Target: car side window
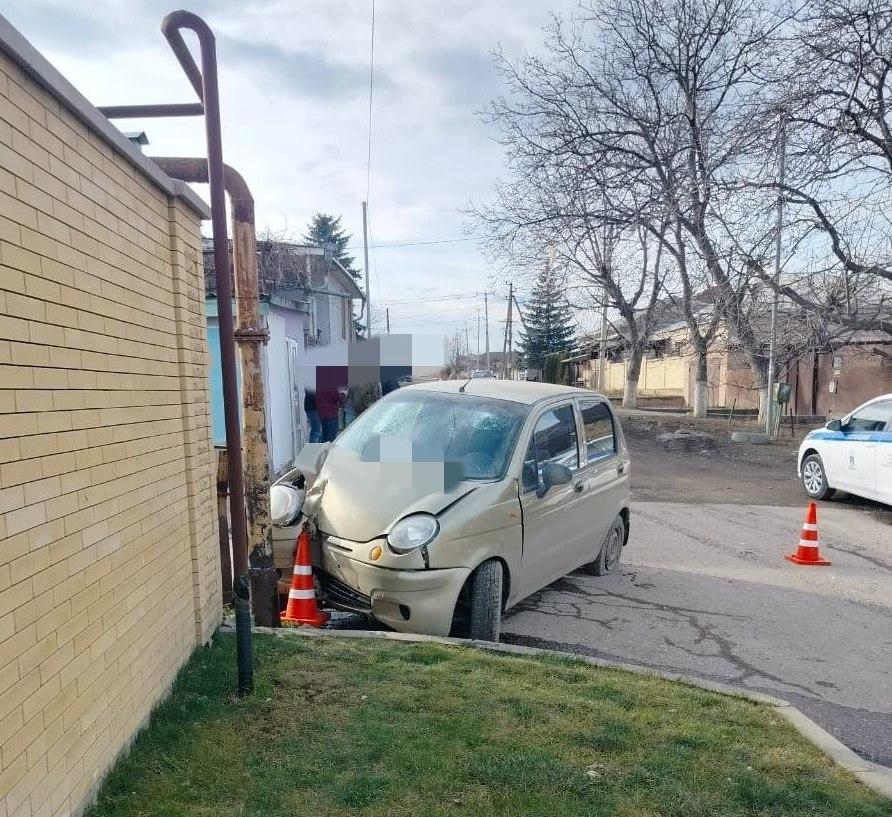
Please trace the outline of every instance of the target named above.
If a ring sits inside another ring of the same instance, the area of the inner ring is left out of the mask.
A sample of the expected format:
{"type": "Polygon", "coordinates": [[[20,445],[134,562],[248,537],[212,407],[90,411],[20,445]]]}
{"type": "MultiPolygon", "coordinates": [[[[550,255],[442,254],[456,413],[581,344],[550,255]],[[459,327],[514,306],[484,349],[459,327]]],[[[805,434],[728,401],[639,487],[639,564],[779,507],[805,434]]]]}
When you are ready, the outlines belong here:
{"type": "Polygon", "coordinates": [[[538,419],[524,459],[522,479],[524,491],[534,490],[541,483],[543,466],[549,462],[565,465],[572,471],[578,470],[579,466],[578,445],[574,412],[572,405],[568,404],[544,412],[538,419]]]}
{"type": "Polygon", "coordinates": [[[586,400],[579,403],[579,407],[583,422],[586,454],[588,463],[593,463],[610,456],[616,452],[616,435],[612,415],[606,404],[600,401],[590,401],[586,400]]]}
{"type": "Polygon", "coordinates": [[[844,430],[857,432],[872,431],[882,431],[892,427],[892,401],[883,400],[864,407],[856,411],[845,425],[844,430]]]}

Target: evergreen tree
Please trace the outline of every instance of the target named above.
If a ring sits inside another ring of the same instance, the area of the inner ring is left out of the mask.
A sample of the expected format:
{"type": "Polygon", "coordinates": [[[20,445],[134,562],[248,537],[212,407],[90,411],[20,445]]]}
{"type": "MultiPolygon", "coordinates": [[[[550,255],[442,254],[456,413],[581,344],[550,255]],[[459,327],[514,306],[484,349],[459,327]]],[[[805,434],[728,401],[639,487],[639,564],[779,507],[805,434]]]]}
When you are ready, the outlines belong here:
{"type": "MultiPolygon", "coordinates": [[[[303,240],[307,245],[331,249],[334,258],[340,262],[355,280],[359,281],[361,277],[360,271],[354,268],[354,259],[347,251],[347,247],[352,237],[341,226],[341,217],[335,217],[329,214],[317,212],[308,225],[303,240]]],[[[353,319],[354,332],[357,338],[363,336],[365,332],[365,326],[354,314],[353,319]]]]}
{"type": "Polygon", "coordinates": [[[326,248],[331,248],[333,255],[350,273],[357,281],[360,277],[360,272],[353,267],[354,259],[347,251],[347,247],[352,237],[341,226],[341,217],[335,217],[329,214],[316,213],[308,225],[303,241],[308,245],[326,248]]]}
{"type": "Polygon", "coordinates": [[[523,322],[524,326],[520,333],[520,347],[522,359],[527,368],[544,369],[547,357],[555,353],[564,352],[572,345],[574,332],[569,305],[563,291],[562,281],[556,272],[547,264],[535,283],[523,322]]]}

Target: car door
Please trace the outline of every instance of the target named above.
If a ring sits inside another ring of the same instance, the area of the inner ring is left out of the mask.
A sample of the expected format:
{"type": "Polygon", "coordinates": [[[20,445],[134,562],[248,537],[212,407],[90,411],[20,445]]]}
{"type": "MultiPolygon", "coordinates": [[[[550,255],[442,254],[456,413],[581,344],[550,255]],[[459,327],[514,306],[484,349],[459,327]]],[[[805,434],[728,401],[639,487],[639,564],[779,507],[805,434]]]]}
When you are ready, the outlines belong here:
{"type": "Polygon", "coordinates": [[[892,505],[892,400],[882,401],[885,412],[888,417],[885,430],[879,433],[875,452],[875,498],[882,502],[892,505]]]}
{"type": "Polygon", "coordinates": [[[524,596],[539,589],[575,568],[580,545],[586,527],[585,496],[579,489],[579,444],[576,415],[572,399],[563,403],[543,409],[534,420],[524,457],[521,485],[521,503],[523,518],[523,550],[521,564],[521,580],[524,596]],[[542,469],[547,462],[563,464],[574,474],[571,483],[552,487],[540,497],[537,490],[542,483],[542,469]]]}
{"type": "Polygon", "coordinates": [[[581,421],[582,457],[579,479],[584,500],[583,506],[586,517],[586,533],[581,542],[578,565],[592,561],[598,550],[611,524],[622,509],[628,478],[625,462],[620,453],[620,438],[613,415],[605,400],[594,398],[582,398],[577,401],[581,421]]]}
{"type": "Polygon", "coordinates": [[[875,401],[860,407],[851,414],[841,428],[844,439],[836,444],[841,447],[837,463],[838,476],[834,485],[859,496],[876,497],[880,489],[877,479],[879,466],[885,466],[885,447],[880,451],[880,446],[884,444],[885,432],[892,414],[892,401],[875,401]]]}

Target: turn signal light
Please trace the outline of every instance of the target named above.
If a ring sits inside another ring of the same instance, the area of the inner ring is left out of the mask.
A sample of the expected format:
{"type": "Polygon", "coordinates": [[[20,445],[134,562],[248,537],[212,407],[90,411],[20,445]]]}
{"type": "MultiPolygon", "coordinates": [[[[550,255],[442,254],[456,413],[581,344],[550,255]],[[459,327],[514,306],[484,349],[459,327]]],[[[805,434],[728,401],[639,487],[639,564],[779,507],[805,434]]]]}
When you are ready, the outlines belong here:
{"type": "Polygon", "coordinates": [[[375,545],[372,549],[370,553],[370,559],[374,561],[379,559],[382,554],[382,549],[380,545],[375,545]]]}

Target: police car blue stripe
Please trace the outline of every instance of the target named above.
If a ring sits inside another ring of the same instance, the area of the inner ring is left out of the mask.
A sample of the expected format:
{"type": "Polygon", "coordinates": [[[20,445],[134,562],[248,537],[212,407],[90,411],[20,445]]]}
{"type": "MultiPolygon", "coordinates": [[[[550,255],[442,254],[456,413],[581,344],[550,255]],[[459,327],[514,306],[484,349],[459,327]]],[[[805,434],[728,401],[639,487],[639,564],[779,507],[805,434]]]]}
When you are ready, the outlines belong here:
{"type": "Polygon", "coordinates": [[[866,442],[881,442],[892,443],[892,431],[884,431],[874,432],[858,431],[848,432],[824,430],[811,431],[805,439],[835,441],[866,442]]]}

